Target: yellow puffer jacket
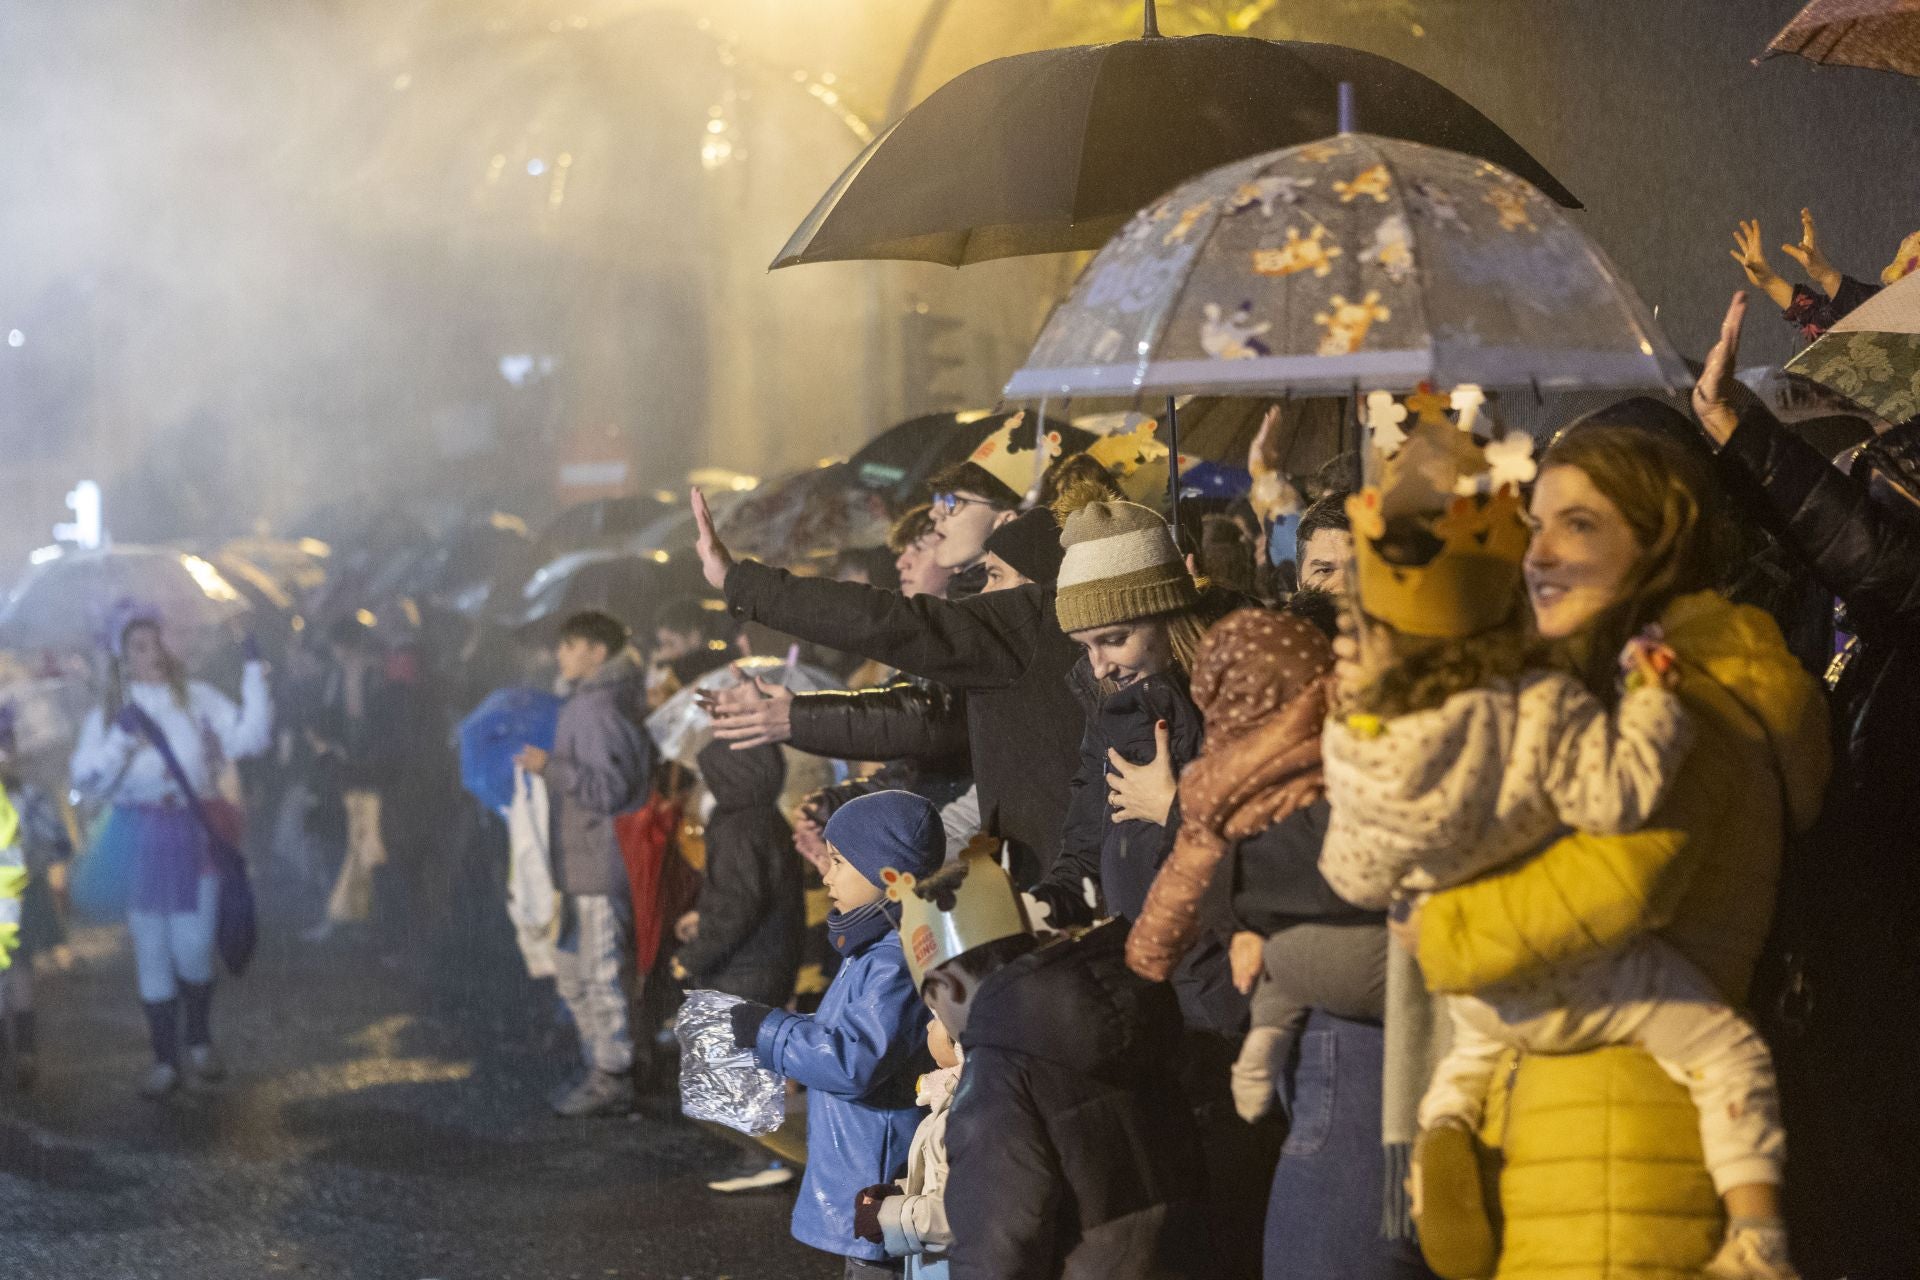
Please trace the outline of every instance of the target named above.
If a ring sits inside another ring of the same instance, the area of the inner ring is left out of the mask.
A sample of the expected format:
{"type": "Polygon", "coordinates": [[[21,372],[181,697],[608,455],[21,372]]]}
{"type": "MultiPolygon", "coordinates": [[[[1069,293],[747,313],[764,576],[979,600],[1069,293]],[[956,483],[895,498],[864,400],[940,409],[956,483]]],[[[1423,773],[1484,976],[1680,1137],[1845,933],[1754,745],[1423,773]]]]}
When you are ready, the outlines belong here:
{"type": "MultiPolygon", "coordinates": [[[[1694,716],[1698,738],[1656,823],[1628,837],[1571,835],[1518,867],[1433,896],[1423,907],[1419,961],[1435,991],[1463,992],[1541,973],[1559,963],[1655,930],[1701,968],[1732,1002],[1742,1002],[1771,921],[1786,827],[1803,830],[1815,819],[1830,765],[1826,712],[1819,686],[1791,657],[1771,617],[1708,592],[1680,598],[1661,619],[1669,643],[1681,657],[1680,697],[1694,716]]],[[[1522,1058],[1498,1080],[1488,1110],[1487,1141],[1503,1149],[1500,1196],[1504,1227],[1499,1280],[1693,1280],[1718,1243],[1721,1211],[1701,1161],[1697,1119],[1687,1094],[1638,1049],[1616,1048],[1583,1055],[1522,1058]]]]}

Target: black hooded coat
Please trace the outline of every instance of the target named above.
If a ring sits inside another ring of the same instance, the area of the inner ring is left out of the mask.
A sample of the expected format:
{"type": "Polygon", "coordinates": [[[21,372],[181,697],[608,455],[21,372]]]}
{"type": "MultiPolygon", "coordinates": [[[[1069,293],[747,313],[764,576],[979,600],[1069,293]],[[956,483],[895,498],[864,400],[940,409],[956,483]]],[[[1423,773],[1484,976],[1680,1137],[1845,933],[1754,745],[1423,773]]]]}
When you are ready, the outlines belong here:
{"type": "Polygon", "coordinates": [[[792,993],[800,961],[805,922],[801,861],[777,801],[785,780],[785,762],[778,745],[738,751],[717,740],[699,753],[698,769],[716,804],[706,827],[706,869],[696,906],[700,918],[698,937],[676,953],[697,987],[718,990],[778,1008],[792,993]]]}
{"type": "Polygon", "coordinates": [[[1180,1082],[1182,1021],[1171,987],[1139,979],[1124,964],[1126,921],[1112,921],[1075,940],[1056,940],[988,975],[974,996],[963,1041],[966,1063],[947,1123],[950,1174],[945,1203],[955,1242],[948,1256],[953,1280],[1122,1280],[1217,1276],[1206,1227],[1203,1168],[1196,1131],[1180,1082]]]}

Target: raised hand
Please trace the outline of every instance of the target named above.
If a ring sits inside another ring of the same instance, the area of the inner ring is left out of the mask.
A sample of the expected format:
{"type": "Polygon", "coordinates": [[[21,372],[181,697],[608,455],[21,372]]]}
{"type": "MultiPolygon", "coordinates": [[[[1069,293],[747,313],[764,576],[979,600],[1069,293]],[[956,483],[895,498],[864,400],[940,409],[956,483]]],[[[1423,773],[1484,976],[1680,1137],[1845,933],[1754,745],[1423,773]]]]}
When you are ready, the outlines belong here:
{"type": "Polygon", "coordinates": [[[1734,432],[1742,412],[1755,402],[1756,396],[1735,377],[1740,337],[1747,306],[1746,296],[1743,292],[1734,294],[1724,319],[1719,339],[1709,354],[1692,394],[1692,408],[1702,427],[1717,445],[1724,445],[1734,432]]]}
{"type": "Polygon", "coordinates": [[[1843,282],[1842,274],[1833,267],[1818,245],[1815,222],[1809,209],[1801,210],[1802,238],[1798,245],[1782,245],[1782,251],[1799,262],[1811,281],[1830,298],[1836,295],[1843,282]]]}
{"type": "Polygon", "coordinates": [[[1774,272],[1767,260],[1761,242],[1761,229],[1757,220],[1739,222],[1734,237],[1736,248],[1729,253],[1741,266],[1750,282],[1764,291],[1783,311],[1793,300],[1793,287],[1774,272]]]}
{"type": "Polygon", "coordinates": [[[736,750],[785,742],[791,738],[791,709],[794,693],[783,686],[758,678],[719,693],[710,705],[715,737],[731,743],[736,750]]]}
{"type": "Polygon", "coordinates": [[[695,547],[706,581],[716,590],[724,590],[727,575],[735,561],[717,535],[712,515],[702,491],[696,487],[691,490],[691,505],[697,532],[695,547]]]}

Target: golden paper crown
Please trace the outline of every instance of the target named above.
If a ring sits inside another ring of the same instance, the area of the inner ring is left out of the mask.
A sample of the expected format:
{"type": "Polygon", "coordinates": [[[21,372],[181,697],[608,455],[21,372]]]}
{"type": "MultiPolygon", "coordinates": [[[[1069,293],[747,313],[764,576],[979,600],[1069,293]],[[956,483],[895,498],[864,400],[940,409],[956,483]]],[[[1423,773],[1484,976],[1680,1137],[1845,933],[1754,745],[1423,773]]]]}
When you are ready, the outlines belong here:
{"type": "Polygon", "coordinates": [[[1128,500],[1146,505],[1159,504],[1168,489],[1170,454],[1167,446],[1155,436],[1156,424],[1152,418],[1142,418],[1132,429],[1102,436],[1085,451],[1112,476],[1128,500]]]}
{"type": "Polygon", "coordinates": [[[1016,495],[1024,495],[1034,488],[1047,466],[1060,456],[1064,445],[1058,431],[1048,432],[1043,442],[1045,453],[1037,458],[1033,446],[1032,431],[1024,427],[1025,412],[1014,414],[1000,429],[985,438],[967,460],[981,467],[1016,495]]]}
{"type": "Polygon", "coordinates": [[[1373,431],[1373,458],[1379,481],[1346,500],[1354,540],[1357,595],[1362,612],[1402,633],[1423,638],[1464,639],[1507,623],[1521,599],[1521,565],[1529,538],[1517,489],[1534,476],[1530,439],[1515,433],[1481,448],[1467,429],[1480,401],[1461,406],[1463,423],[1457,427],[1445,417],[1448,399],[1424,392],[1407,398],[1418,419],[1410,431],[1397,429],[1406,414],[1378,393],[1369,399],[1373,431]]]}
{"type": "Polygon", "coordinates": [[[1020,896],[1006,872],[989,857],[966,854],[920,883],[909,875],[894,875],[886,885],[887,897],[901,906],[900,930],[906,961],[917,990],[924,981],[927,971],[990,942],[1031,932],[1020,896]]]}

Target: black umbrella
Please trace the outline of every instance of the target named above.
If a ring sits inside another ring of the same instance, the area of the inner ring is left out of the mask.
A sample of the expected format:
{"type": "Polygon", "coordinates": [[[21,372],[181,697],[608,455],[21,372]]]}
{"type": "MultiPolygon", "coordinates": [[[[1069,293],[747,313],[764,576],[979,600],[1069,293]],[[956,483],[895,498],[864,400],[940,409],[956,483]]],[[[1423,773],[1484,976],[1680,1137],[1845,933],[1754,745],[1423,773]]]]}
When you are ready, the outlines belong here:
{"type": "MultiPolygon", "coordinates": [[[[860,485],[884,494],[895,507],[904,507],[925,500],[925,484],[943,469],[966,460],[982,442],[1005,426],[1012,412],[962,412],[923,415],[894,425],[861,447],[848,462],[860,485]]],[[[1081,451],[1093,442],[1094,436],[1061,422],[1049,420],[1042,429],[1061,433],[1063,455],[1081,451]]]]}
{"type": "Polygon", "coordinates": [[[1039,51],[987,62],[946,84],[875,140],[835,182],[777,257],[772,267],[833,260],[922,259],[956,266],[1008,256],[1098,249],[1132,216],[1171,188],[1221,164],[1328,136],[1339,129],[1340,85],[1352,84],[1359,126],[1371,133],[1433,145],[1486,159],[1524,178],[1563,205],[1579,207],[1573,196],[1507,133],[1446,87],[1391,59],[1341,46],[1226,36],[1159,37],[1039,51]]]}

